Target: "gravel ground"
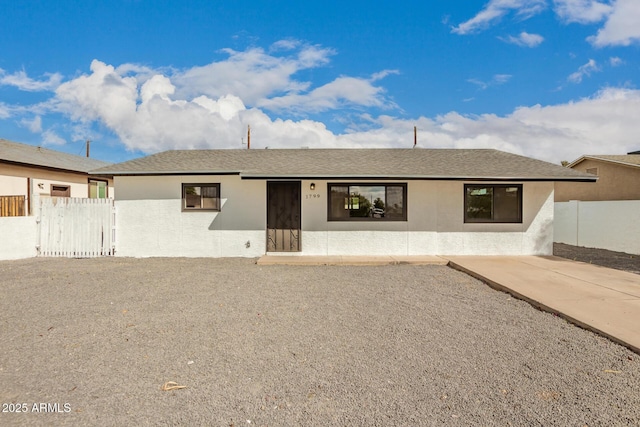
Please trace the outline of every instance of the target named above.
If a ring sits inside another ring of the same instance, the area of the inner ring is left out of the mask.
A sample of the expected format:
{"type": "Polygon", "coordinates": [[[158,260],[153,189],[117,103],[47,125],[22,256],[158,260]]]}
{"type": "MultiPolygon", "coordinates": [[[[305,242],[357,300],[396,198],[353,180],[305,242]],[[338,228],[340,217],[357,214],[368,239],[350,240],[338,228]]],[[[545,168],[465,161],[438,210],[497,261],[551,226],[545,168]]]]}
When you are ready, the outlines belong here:
{"type": "Polygon", "coordinates": [[[0,402],[6,411],[24,403],[28,413],[0,413],[0,425],[214,425],[219,426],[346,425],[353,426],[426,425],[483,426],[531,425],[594,426],[638,425],[640,417],[640,355],[528,305],[448,267],[399,265],[374,267],[332,266],[257,266],[254,259],[35,259],[0,262],[0,402]],[[61,413],[34,413],[41,403],[58,404],[61,413]],[[172,391],[160,390],[168,380],[187,387],[172,391]]]}
{"type": "Polygon", "coordinates": [[[556,256],[578,261],[584,262],[625,271],[633,273],[640,274],[640,255],[634,255],[626,253],[594,248],[581,247],[558,243],[554,243],[553,251],[556,256]]]}

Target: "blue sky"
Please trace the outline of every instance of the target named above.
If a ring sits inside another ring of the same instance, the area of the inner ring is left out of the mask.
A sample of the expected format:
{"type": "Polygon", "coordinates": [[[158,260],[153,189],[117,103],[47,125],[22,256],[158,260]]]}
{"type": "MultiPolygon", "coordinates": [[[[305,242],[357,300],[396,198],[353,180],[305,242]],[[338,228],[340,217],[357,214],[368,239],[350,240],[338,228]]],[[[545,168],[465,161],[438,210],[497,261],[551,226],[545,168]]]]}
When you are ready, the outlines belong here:
{"type": "Polygon", "coordinates": [[[252,126],[251,148],[334,147],[412,147],[414,125],[418,128],[419,146],[431,148],[494,148],[555,162],[574,159],[583,154],[621,154],[640,148],[640,0],[450,0],[387,2],[212,1],[169,1],[123,0],[76,2],[14,1],[0,0],[0,137],[82,155],[86,138],[92,141],[92,157],[116,162],[171,148],[245,148],[247,126],[252,126]]]}

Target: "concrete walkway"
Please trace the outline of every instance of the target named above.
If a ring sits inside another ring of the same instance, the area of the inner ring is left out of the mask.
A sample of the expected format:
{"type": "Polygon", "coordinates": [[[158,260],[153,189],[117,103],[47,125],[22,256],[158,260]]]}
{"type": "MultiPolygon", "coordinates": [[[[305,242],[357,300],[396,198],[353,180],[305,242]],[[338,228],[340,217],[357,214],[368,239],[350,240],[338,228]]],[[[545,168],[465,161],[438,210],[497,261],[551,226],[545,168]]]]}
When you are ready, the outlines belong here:
{"type": "Polygon", "coordinates": [[[547,257],[523,256],[453,256],[447,258],[451,267],[460,270],[485,282],[497,289],[507,292],[544,310],[556,313],[571,322],[605,336],[635,351],[640,353],[640,275],[551,256],[547,257]]]}

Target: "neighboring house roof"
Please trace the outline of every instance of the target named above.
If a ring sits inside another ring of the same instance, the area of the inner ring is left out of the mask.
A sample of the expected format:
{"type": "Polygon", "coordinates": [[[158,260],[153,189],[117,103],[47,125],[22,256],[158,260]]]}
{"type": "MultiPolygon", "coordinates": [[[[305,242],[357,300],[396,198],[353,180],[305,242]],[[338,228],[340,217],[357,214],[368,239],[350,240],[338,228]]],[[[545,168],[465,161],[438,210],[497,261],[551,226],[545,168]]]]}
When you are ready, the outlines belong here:
{"type": "Polygon", "coordinates": [[[91,170],[109,165],[110,163],[94,159],[65,153],[44,148],[0,139],[0,160],[17,164],[48,168],[67,171],[87,173],[91,170]]]}
{"type": "Polygon", "coordinates": [[[596,181],[595,176],[539,160],[490,149],[284,149],[228,150],[187,150],[167,151],[94,170],[94,174],[124,175],[237,174],[244,178],[274,178],[377,179],[466,179],[511,180],[576,181],[596,181]]]}
{"type": "Polygon", "coordinates": [[[588,159],[620,164],[636,167],[640,167],[640,154],[629,154],[625,155],[586,155],[582,156],[567,166],[571,168],[577,165],[583,161],[588,159]]]}

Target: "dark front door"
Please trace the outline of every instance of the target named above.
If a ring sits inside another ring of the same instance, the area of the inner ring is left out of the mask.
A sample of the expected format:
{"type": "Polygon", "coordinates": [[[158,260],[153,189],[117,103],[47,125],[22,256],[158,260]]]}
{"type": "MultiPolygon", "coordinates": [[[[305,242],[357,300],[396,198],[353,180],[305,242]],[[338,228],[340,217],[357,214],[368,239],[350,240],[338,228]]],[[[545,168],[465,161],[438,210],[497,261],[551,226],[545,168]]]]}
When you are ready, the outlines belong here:
{"type": "Polygon", "coordinates": [[[267,251],[276,252],[295,252],[301,250],[300,241],[301,215],[301,186],[300,182],[267,182],[267,251]]]}

